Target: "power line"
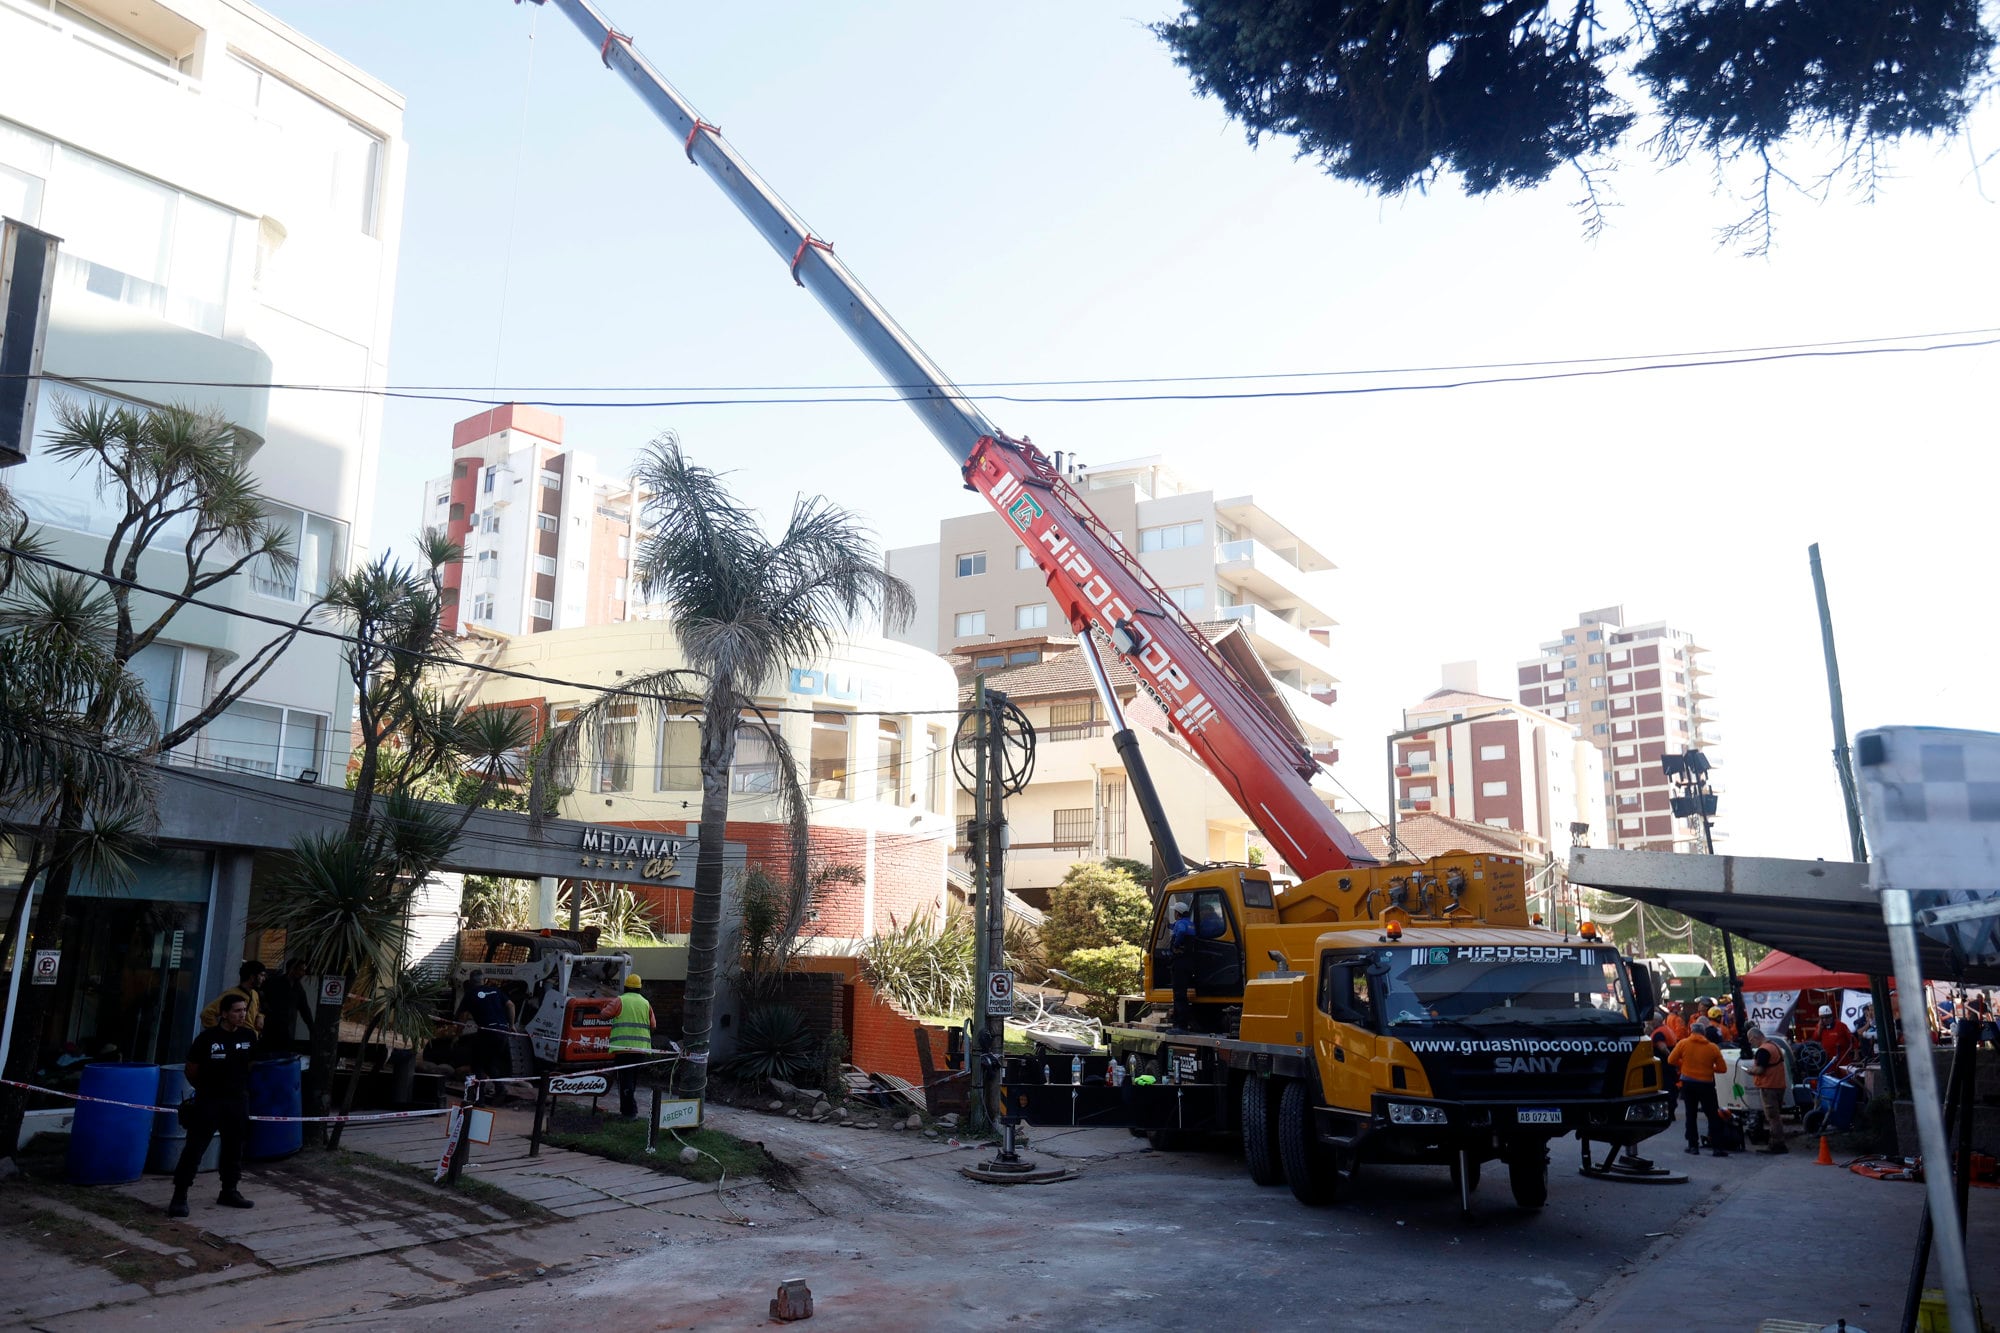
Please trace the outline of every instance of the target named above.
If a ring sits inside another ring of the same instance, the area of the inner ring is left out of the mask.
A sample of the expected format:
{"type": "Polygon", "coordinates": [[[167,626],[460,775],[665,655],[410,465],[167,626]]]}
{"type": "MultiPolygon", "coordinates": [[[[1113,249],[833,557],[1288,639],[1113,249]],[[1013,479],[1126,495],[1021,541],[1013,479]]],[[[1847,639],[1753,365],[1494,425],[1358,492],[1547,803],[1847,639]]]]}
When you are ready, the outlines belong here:
{"type": "Polygon", "coordinates": [[[581,393],[758,394],[753,397],[553,398],[485,396],[412,387],[173,379],[43,373],[33,377],[84,389],[109,385],[298,391],[366,395],[388,399],[494,407],[511,405],[575,409],[643,409],[750,406],[819,406],[906,403],[904,394],[917,392],[950,401],[1045,405],[1274,400],[1422,392],[1790,361],[1967,350],[2000,345],[2000,336],[1972,337],[2000,331],[1981,330],[1824,344],[1796,344],[1715,352],[1657,354],[1649,358],[1611,357],[1348,371],[1294,372],[1233,376],[1150,377],[1134,380],[1027,381],[1003,383],[1057,387],[1339,377],[1550,368],[1534,374],[1497,374],[1413,383],[1311,388],[1109,394],[1057,394],[969,393],[966,386],[725,386],[714,388],[641,387],[576,390],[581,393]],[[1958,339],[1909,346],[1917,338],[1958,339]]]}

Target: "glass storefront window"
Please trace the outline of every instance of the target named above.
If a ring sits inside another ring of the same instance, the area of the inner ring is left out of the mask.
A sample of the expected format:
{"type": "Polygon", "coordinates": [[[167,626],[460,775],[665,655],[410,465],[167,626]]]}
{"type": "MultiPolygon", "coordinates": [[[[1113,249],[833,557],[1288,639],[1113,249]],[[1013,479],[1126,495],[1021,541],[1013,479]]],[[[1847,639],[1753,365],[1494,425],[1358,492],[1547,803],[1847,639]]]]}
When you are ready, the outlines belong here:
{"type": "Polygon", "coordinates": [[[850,765],[849,752],[849,729],[846,715],[838,712],[823,711],[813,713],[811,729],[810,770],[810,795],[824,799],[845,799],[849,795],[847,778],[850,765]]]}
{"type": "Polygon", "coordinates": [[[900,804],[906,787],[904,767],[904,723],[888,718],[877,718],[877,800],[900,804]]]}

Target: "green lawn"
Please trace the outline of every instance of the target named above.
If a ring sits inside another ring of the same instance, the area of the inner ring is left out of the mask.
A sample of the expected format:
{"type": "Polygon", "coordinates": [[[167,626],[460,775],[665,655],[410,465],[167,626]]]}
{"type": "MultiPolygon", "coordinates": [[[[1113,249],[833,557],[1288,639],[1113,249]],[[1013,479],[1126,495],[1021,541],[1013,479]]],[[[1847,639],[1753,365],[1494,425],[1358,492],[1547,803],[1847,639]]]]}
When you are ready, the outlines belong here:
{"type": "Polygon", "coordinates": [[[618,1161],[637,1164],[696,1181],[715,1181],[726,1172],[732,1181],[771,1174],[773,1162],[760,1146],[713,1129],[660,1133],[656,1153],[646,1153],[646,1124],[642,1121],[583,1115],[563,1117],[560,1125],[545,1133],[546,1143],[618,1161]],[[685,1145],[706,1153],[692,1165],[682,1164],[678,1156],[685,1145]]]}

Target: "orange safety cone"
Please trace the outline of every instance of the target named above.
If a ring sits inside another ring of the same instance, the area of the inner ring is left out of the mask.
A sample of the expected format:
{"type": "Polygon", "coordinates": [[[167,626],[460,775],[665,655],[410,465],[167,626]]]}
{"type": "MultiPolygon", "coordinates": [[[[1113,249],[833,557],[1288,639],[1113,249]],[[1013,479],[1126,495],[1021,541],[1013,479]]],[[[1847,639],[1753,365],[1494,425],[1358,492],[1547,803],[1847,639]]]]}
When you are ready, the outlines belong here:
{"type": "Polygon", "coordinates": [[[1819,1139],[1819,1150],[1815,1164],[1822,1165],[1834,1165],[1827,1136],[1821,1135],[1819,1139]]]}

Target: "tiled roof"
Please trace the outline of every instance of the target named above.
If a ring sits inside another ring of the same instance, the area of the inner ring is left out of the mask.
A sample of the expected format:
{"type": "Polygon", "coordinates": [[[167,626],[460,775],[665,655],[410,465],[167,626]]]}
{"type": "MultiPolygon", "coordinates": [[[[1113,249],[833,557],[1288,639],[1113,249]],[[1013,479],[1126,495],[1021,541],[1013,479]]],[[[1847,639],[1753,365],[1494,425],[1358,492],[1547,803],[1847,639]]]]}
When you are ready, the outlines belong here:
{"type": "MultiPolygon", "coordinates": [[[[989,686],[1006,692],[1011,699],[1018,701],[1095,693],[1090,669],[1079,648],[1073,647],[1049,649],[1041,662],[987,669],[983,673],[989,686]]],[[[1100,657],[1111,685],[1122,697],[1137,690],[1138,679],[1117,655],[1100,646],[1100,657]]],[[[1236,622],[1213,622],[1198,626],[1213,642],[1236,628],[1236,622]]],[[[969,677],[961,685],[961,703],[969,703],[974,689],[969,677]]],[[[970,662],[976,650],[961,650],[957,655],[970,662]]]]}
{"type": "MultiPolygon", "coordinates": [[[[1518,855],[1524,851],[1523,841],[1517,832],[1432,813],[1418,813],[1396,823],[1396,840],[1405,859],[1426,860],[1452,851],[1489,852],[1518,855]]],[[[1389,860],[1387,829],[1379,825],[1357,832],[1356,836],[1364,848],[1381,860],[1389,860]]]]}
{"type": "Polygon", "coordinates": [[[1405,711],[1420,714],[1447,710],[1454,708],[1484,707],[1513,704],[1512,700],[1482,694],[1446,689],[1440,689],[1427,696],[1416,706],[1405,711]]]}

